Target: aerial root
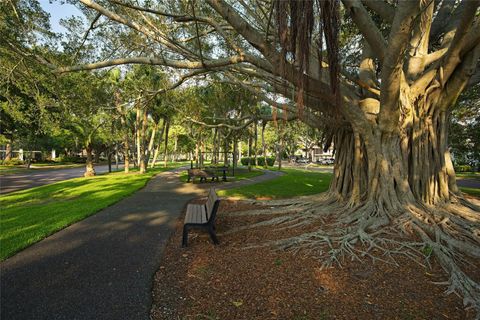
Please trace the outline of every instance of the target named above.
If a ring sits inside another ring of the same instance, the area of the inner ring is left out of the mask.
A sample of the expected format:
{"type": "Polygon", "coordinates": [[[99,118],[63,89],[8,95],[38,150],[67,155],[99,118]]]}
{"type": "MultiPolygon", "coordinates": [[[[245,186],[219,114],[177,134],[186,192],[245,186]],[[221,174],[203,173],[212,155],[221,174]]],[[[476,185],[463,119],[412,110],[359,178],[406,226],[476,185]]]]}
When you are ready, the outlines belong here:
{"type": "Polygon", "coordinates": [[[355,207],[343,206],[329,198],[320,198],[326,202],[320,202],[312,196],[300,199],[261,201],[262,205],[270,208],[247,211],[241,215],[260,216],[273,216],[267,220],[236,228],[223,234],[264,227],[274,227],[278,231],[289,229],[298,229],[300,234],[276,240],[267,241],[260,245],[252,244],[246,248],[271,246],[283,250],[306,253],[317,257],[323,261],[323,266],[327,267],[336,264],[340,265],[348,259],[361,261],[365,257],[391,264],[398,265],[395,257],[401,255],[411,259],[422,266],[430,264],[429,256],[434,255],[442,267],[449,275],[449,280],[443,283],[448,285],[447,293],[455,293],[463,298],[464,305],[475,309],[480,317],[480,285],[465,273],[459,265],[470,261],[468,257],[478,260],[480,256],[480,215],[470,207],[465,207],[459,204],[452,204],[439,208],[432,209],[419,204],[405,204],[402,210],[387,211],[383,206],[376,203],[368,203],[355,207]],[[301,232],[308,226],[317,225],[313,231],[301,232]],[[411,241],[411,234],[417,234],[421,241],[411,241]]]}

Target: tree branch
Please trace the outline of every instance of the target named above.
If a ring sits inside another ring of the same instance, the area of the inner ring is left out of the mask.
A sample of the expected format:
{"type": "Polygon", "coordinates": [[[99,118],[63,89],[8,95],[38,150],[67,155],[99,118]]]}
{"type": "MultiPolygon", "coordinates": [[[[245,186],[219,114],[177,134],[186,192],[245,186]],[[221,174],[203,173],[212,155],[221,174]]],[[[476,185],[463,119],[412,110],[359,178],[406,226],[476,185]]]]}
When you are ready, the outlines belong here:
{"type": "Polygon", "coordinates": [[[59,74],[68,72],[99,69],[112,66],[130,64],[160,65],[170,67],[184,69],[211,69],[240,63],[245,61],[245,57],[241,56],[233,56],[214,60],[201,62],[197,61],[177,60],[166,59],[162,57],[158,58],[148,57],[141,57],[121,58],[109,60],[88,64],[66,67],[57,68],[54,72],[59,74]]]}
{"type": "Polygon", "coordinates": [[[398,98],[400,94],[401,81],[404,76],[403,69],[403,60],[405,52],[409,44],[409,41],[414,24],[414,20],[420,12],[419,1],[411,1],[399,2],[390,33],[388,50],[386,52],[381,75],[382,82],[381,87],[381,94],[380,99],[382,108],[380,112],[380,124],[383,130],[389,131],[393,130],[397,127],[399,116],[398,98]]]}
{"type": "Polygon", "coordinates": [[[379,15],[382,19],[388,23],[390,23],[393,21],[395,13],[395,8],[384,0],[362,0],[363,3],[372,10],[379,15]]]}
{"type": "Polygon", "coordinates": [[[382,62],[384,59],[385,54],[387,45],[380,31],[371,18],[366,9],[365,9],[360,1],[350,0],[341,0],[349,12],[356,25],[359,29],[362,34],[368,42],[372,48],[375,55],[382,62]]]}

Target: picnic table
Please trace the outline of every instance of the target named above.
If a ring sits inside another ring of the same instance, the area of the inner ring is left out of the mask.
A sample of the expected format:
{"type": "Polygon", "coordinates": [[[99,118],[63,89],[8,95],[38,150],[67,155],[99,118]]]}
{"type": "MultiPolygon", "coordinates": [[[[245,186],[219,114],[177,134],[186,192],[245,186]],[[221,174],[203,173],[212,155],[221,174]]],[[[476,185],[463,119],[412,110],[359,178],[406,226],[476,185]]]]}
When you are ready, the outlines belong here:
{"type": "MultiPolygon", "coordinates": [[[[218,167],[216,166],[209,166],[204,168],[206,169],[204,170],[217,173],[222,172],[222,179],[223,181],[227,181],[227,179],[226,175],[228,171],[229,167],[227,166],[218,167]]],[[[218,177],[218,174],[217,175],[218,177]]]]}

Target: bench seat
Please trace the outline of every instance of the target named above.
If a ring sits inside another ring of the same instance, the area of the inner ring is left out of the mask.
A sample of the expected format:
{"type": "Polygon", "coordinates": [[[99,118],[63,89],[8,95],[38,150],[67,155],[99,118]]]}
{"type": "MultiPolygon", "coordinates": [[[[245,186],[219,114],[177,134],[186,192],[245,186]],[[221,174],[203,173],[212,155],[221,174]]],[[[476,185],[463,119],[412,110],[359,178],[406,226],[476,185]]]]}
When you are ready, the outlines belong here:
{"type": "Polygon", "coordinates": [[[188,244],[188,233],[190,229],[195,228],[199,228],[207,230],[214,244],[219,244],[215,231],[215,221],[217,212],[220,202],[220,200],[215,192],[214,188],[211,188],[206,202],[205,204],[188,204],[184,221],[182,243],[182,247],[186,247],[188,244]]]}
{"type": "Polygon", "coordinates": [[[203,224],[208,222],[205,205],[195,204],[188,204],[184,224],[190,223],[195,224],[203,224]]]}

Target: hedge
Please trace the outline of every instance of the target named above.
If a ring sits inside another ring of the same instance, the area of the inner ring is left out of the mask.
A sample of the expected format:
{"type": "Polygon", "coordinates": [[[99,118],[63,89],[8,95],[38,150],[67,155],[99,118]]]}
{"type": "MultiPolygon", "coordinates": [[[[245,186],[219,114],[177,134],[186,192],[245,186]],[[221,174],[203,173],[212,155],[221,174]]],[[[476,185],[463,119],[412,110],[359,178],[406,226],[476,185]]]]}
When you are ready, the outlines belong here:
{"type": "Polygon", "coordinates": [[[468,165],[459,165],[454,167],[456,173],[457,172],[469,172],[473,171],[472,168],[472,166],[468,165]]]}
{"type": "MultiPolygon", "coordinates": [[[[241,163],[241,164],[246,166],[247,165],[249,164],[249,158],[250,160],[252,165],[255,165],[255,158],[253,157],[245,157],[240,159],[241,163]]],[[[275,157],[267,157],[267,162],[268,166],[273,166],[275,162],[275,157]]],[[[265,158],[263,156],[261,157],[257,157],[258,165],[260,166],[264,166],[265,162],[265,158]]]]}

